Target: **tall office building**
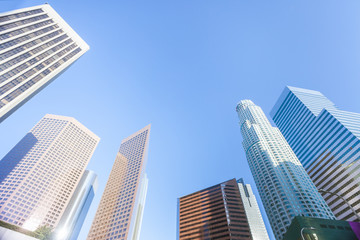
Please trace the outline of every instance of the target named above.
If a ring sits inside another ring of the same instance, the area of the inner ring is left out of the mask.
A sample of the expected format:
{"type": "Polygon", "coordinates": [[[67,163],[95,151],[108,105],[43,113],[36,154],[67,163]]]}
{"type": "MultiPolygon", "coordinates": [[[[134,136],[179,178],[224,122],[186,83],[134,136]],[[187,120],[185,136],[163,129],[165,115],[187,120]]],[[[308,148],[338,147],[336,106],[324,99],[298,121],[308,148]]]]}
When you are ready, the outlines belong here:
{"type": "Polygon", "coordinates": [[[237,106],[236,110],[239,116],[241,132],[243,137],[243,145],[252,174],[254,178],[276,239],[282,239],[283,235],[290,224],[293,217],[300,215],[305,216],[331,219],[335,218],[322,197],[319,193],[294,153],[277,128],[272,127],[261,108],[249,100],[243,100],[237,106]]]}
{"type": "Polygon", "coordinates": [[[349,221],[359,221],[359,216],[357,216],[348,204],[350,204],[356,212],[360,213],[360,114],[341,110],[336,107],[331,101],[318,91],[309,90],[292,87],[286,87],[272,110],[271,115],[274,121],[290,145],[308,173],[316,186],[321,192],[332,211],[338,219],[349,221]],[[342,196],[342,199],[336,195],[342,196]]]}
{"type": "Polygon", "coordinates": [[[56,229],[55,234],[52,239],[55,240],[77,240],[82,226],[98,187],[97,176],[94,171],[86,170],[83,175],[72,196],[56,229]]]}
{"type": "Polygon", "coordinates": [[[263,220],[254,195],[252,193],[250,185],[244,184],[242,180],[231,179],[230,180],[180,198],[178,200],[178,240],[194,240],[211,239],[234,240],[265,240],[269,239],[263,220]]]}
{"type": "Polygon", "coordinates": [[[51,82],[56,77],[90,48],[63,19],[47,4],[13,11],[0,14],[0,122],[2,121],[18,108],[51,82]]]}
{"type": "Polygon", "coordinates": [[[150,124],[144,128],[126,138],[122,141],[107,183],[87,238],[89,240],[111,240],[115,239],[124,240],[139,240],[143,213],[147,190],[148,181],[145,170],[150,132],[150,124]]]}
{"type": "Polygon", "coordinates": [[[259,208],[255,196],[252,191],[250,184],[245,184],[242,178],[237,181],[241,197],[244,207],[248,222],[249,222],[250,230],[252,235],[252,239],[257,240],[269,240],[269,237],[259,208]]]}
{"type": "Polygon", "coordinates": [[[32,231],[41,226],[46,225],[50,227],[55,228],[62,216],[72,196],[99,141],[98,137],[73,118],[47,114],[32,129],[0,162],[0,220],[19,226],[32,231]]]}

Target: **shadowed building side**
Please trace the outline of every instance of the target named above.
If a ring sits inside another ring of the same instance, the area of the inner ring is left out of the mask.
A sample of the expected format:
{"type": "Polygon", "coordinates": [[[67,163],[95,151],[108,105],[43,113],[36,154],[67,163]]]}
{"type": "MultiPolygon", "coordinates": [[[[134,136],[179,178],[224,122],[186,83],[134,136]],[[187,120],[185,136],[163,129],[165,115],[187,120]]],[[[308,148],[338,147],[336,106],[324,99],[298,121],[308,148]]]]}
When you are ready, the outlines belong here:
{"type": "MultiPolygon", "coordinates": [[[[0,182],[1,182],[8,176],[10,172],[14,170],[14,169],[37,142],[36,138],[32,133],[28,133],[0,162],[0,182]]],[[[28,168],[27,171],[30,171],[31,168],[28,168]]]]}

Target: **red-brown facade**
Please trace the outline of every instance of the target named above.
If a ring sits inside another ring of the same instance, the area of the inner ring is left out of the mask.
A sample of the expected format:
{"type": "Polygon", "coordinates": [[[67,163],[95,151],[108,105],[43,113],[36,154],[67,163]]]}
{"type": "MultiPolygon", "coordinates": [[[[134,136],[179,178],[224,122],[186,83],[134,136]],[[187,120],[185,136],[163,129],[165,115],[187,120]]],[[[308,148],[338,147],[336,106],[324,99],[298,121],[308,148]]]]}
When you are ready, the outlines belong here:
{"type": "Polygon", "coordinates": [[[180,198],[179,201],[179,240],[247,240],[252,239],[249,225],[236,180],[234,179],[228,181],[211,187],[194,193],[180,198]]]}

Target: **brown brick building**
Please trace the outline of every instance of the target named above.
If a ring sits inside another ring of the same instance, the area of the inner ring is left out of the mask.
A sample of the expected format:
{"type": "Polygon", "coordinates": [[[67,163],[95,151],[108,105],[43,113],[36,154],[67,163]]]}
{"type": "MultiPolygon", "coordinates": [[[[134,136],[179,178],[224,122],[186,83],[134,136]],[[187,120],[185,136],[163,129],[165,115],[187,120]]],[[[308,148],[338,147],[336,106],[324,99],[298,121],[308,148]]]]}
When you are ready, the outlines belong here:
{"type": "MultiPolygon", "coordinates": [[[[180,240],[247,240],[254,239],[251,233],[250,226],[243,201],[241,195],[241,191],[235,178],[230,180],[222,183],[205,189],[180,198],[178,200],[179,209],[178,238],[180,240]]],[[[264,224],[260,214],[261,223],[264,224]]],[[[266,233],[265,227],[263,226],[265,232],[266,233]]],[[[256,207],[258,211],[257,204],[256,207]]]]}

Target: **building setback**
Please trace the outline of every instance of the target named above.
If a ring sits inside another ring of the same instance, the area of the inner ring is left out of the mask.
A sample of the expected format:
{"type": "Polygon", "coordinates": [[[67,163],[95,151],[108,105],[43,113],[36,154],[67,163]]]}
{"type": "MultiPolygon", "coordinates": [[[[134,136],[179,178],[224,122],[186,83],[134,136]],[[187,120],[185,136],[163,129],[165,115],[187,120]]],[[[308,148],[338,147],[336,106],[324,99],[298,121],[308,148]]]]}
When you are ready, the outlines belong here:
{"type": "Polygon", "coordinates": [[[348,205],[349,203],[356,212],[360,213],[360,114],[346,111],[339,110],[335,105],[320,92],[316,91],[292,87],[286,87],[272,110],[271,115],[274,121],[284,136],[318,189],[322,194],[332,211],[338,219],[349,221],[358,221],[360,219],[348,205]],[[342,199],[336,195],[342,196],[342,199]]]}
{"type": "Polygon", "coordinates": [[[294,153],[277,128],[272,127],[261,108],[249,100],[242,100],[237,106],[236,110],[239,116],[241,132],[243,137],[243,145],[249,165],[264,206],[276,239],[280,240],[291,222],[292,218],[299,215],[313,217],[333,219],[334,216],[324,200],[319,193],[294,153]]]}
{"type": "Polygon", "coordinates": [[[126,138],[122,141],[107,183],[87,238],[89,240],[111,240],[115,239],[124,240],[139,240],[142,219],[147,189],[148,181],[145,170],[150,132],[150,124],[144,128],[126,138]]]}
{"type": "Polygon", "coordinates": [[[265,240],[269,238],[255,198],[251,190],[250,185],[245,185],[242,180],[236,181],[236,179],[232,179],[222,183],[191,194],[178,199],[178,235],[177,239],[182,240],[195,240],[210,239],[233,240],[246,240],[250,239],[259,240],[265,240]]]}
{"type": "Polygon", "coordinates": [[[73,118],[47,114],[32,129],[0,162],[0,220],[19,226],[31,231],[35,230],[40,226],[46,225],[55,229],[62,216],[73,194],[99,141],[98,137],[73,118]]]}
{"type": "Polygon", "coordinates": [[[46,86],[90,48],[76,33],[54,10],[48,3],[43,5],[21,9],[0,14],[0,122],[1,122],[32,97],[46,86]]]}

